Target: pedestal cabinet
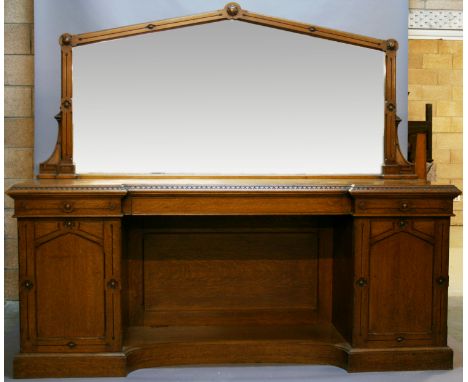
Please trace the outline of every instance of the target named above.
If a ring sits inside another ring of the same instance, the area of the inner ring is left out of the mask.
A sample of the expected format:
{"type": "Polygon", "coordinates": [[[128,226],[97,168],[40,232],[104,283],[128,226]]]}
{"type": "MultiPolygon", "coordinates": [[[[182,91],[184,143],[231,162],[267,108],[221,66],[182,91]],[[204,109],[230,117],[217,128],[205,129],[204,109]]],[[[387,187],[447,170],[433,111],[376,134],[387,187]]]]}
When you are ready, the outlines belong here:
{"type": "Polygon", "coordinates": [[[227,182],[222,186],[210,183],[165,184],[158,180],[143,184],[118,182],[42,181],[13,186],[8,192],[15,200],[15,213],[18,218],[20,283],[21,349],[15,360],[15,377],[122,376],[138,368],[172,365],[248,363],[297,363],[334,365],[353,371],[443,369],[452,368],[452,351],[447,346],[447,306],[449,229],[452,199],[460,192],[453,186],[433,186],[412,182],[376,182],[358,185],[323,181],[281,182],[273,185],[227,182]]]}
{"type": "Polygon", "coordinates": [[[46,353],[51,352],[106,352],[119,351],[121,347],[120,269],[121,233],[120,220],[96,218],[55,218],[20,219],[18,223],[20,267],[21,337],[21,351],[46,353]]]}
{"type": "Polygon", "coordinates": [[[447,310],[448,258],[447,254],[449,229],[449,219],[443,218],[386,218],[356,219],[355,224],[356,256],[357,296],[361,304],[359,336],[356,343],[360,345],[365,344],[369,347],[446,346],[447,324],[446,320],[447,310]]]}

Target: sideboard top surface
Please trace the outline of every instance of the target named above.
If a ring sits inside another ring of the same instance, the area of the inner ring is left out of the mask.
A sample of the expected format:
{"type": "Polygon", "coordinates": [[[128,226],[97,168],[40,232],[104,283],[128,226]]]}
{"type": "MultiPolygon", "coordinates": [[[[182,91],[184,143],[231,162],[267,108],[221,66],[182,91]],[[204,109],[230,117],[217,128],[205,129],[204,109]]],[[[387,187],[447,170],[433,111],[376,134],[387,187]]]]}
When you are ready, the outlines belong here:
{"type": "Polygon", "coordinates": [[[196,193],[200,192],[213,194],[218,193],[280,193],[285,192],[304,193],[333,193],[362,195],[370,193],[374,194],[416,194],[427,195],[436,194],[440,196],[455,197],[461,193],[454,185],[433,185],[427,182],[408,180],[358,179],[341,179],[261,178],[211,178],[207,179],[199,178],[166,178],[162,177],[158,179],[130,178],[114,179],[65,179],[61,180],[39,179],[16,184],[11,187],[7,192],[13,198],[29,195],[51,194],[68,194],[72,193],[83,194],[91,193],[121,195],[172,193],[196,193]]]}

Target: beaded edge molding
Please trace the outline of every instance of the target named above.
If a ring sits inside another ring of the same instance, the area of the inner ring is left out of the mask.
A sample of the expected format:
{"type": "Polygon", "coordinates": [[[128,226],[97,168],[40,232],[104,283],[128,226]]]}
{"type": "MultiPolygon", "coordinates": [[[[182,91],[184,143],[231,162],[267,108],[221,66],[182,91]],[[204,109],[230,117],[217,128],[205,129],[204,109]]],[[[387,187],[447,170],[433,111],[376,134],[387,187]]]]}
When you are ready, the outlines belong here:
{"type": "Polygon", "coordinates": [[[11,191],[28,191],[28,190],[43,191],[104,191],[187,191],[272,191],[278,190],[295,191],[306,190],[304,191],[328,190],[347,191],[353,186],[329,186],[313,185],[309,186],[305,185],[258,185],[254,186],[242,185],[175,185],[171,184],[159,185],[127,185],[123,184],[122,186],[66,186],[62,187],[58,186],[36,186],[12,186],[11,191]]]}
{"type": "Polygon", "coordinates": [[[130,185],[126,188],[130,191],[149,190],[189,190],[228,191],[273,191],[277,190],[280,191],[284,190],[289,191],[289,190],[298,191],[302,190],[311,191],[330,190],[345,191],[349,190],[350,186],[341,186],[303,185],[255,185],[251,186],[247,185],[130,185]]]}
{"type": "Polygon", "coordinates": [[[450,185],[414,186],[367,186],[351,185],[347,186],[307,185],[219,185],[198,185],[194,184],[184,185],[165,184],[157,185],[124,185],[118,186],[66,186],[62,187],[58,186],[48,186],[44,187],[38,186],[14,186],[9,190],[14,191],[115,191],[127,192],[148,191],[337,191],[348,192],[371,191],[399,191],[404,190],[408,192],[429,192],[454,191],[454,186],[450,185]]]}

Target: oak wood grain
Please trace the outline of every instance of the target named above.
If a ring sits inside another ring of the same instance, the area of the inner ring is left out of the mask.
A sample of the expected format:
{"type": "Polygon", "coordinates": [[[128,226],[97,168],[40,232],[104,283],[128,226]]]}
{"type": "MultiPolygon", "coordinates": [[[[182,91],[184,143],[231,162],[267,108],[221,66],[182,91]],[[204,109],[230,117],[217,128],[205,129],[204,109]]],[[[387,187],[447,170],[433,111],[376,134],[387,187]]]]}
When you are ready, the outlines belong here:
{"type": "Polygon", "coordinates": [[[459,192],[454,186],[435,186],[418,181],[362,180],[353,184],[348,180],[236,179],[193,179],[155,180],[80,179],[32,181],[12,188],[8,193],[13,196],[18,219],[21,353],[15,358],[15,375],[25,377],[122,376],[136,368],[172,365],[263,362],[274,363],[326,363],[354,371],[441,369],[452,367],[452,351],[446,347],[449,227],[453,199],[459,192]],[[167,200],[167,210],[153,209],[160,199],[167,200]],[[108,206],[115,202],[117,213],[108,206]],[[85,209],[91,216],[80,216],[85,209]]]}

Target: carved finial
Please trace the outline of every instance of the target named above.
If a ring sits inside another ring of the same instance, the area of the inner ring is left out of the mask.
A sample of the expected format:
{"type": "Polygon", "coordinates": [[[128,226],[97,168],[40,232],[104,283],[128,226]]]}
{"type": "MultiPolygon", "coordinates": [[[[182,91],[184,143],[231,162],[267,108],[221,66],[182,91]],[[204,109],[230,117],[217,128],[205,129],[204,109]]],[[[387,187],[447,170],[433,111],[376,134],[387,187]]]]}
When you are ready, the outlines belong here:
{"type": "Polygon", "coordinates": [[[59,40],[61,45],[65,45],[66,46],[71,45],[72,41],[72,35],[68,33],[65,33],[61,35],[59,40]]]}
{"type": "Polygon", "coordinates": [[[387,50],[393,51],[398,49],[398,44],[397,40],[393,39],[390,39],[386,41],[386,46],[387,50]]]}
{"type": "Polygon", "coordinates": [[[229,16],[233,17],[237,16],[240,12],[241,8],[240,5],[234,2],[230,2],[232,3],[228,3],[225,7],[226,11],[229,16]]]}

